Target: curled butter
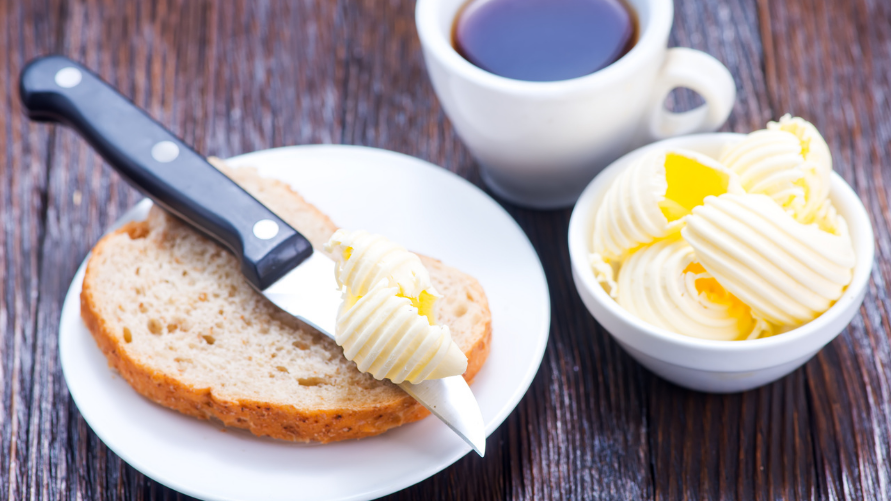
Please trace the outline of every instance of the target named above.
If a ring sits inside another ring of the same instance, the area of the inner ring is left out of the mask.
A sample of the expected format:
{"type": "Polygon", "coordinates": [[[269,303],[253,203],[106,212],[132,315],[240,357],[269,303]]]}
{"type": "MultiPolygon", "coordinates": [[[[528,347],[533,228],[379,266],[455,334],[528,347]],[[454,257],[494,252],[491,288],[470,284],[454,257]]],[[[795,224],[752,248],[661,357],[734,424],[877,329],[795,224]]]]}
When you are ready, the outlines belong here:
{"type": "Polygon", "coordinates": [[[593,252],[599,255],[606,261],[621,259],[625,253],[637,247],[667,236],[681,228],[684,217],[707,196],[742,191],[734,174],[715,160],[692,151],[679,149],[646,155],[621,173],[610,187],[597,211],[593,236],[593,252]]]}
{"type": "Polygon", "coordinates": [[[765,321],[754,315],[750,308],[724,289],[702,266],[697,260],[693,248],[675,235],[639,249],[627,258],[619,272],[618,303],[640,319],[662,328],[697,338],[728,341],[752,339],[769,333],[770,327],[765,321]]]}
{"type": "Polygon", "coordinates": [[[326,251],[334,254],[337,259],[336,279],[339,285],[348,287],[355,295],[362,296],[378,283],[384,280],[388,285],[398,287],[401,294],[411,297],[418,297],[422,291],[433,291],[428,271],[415,253],[409,252],[403,247],[379,235],[362,230],[353,231],[337,230],[325,246],[326,251]]]}
{"type": "Polygon", "coordinates": [[[357,300],[355,304],[339,313],[336,326],[336,343],[343,347],[346,358],[356,362],[359,371],[371,373],[376,379],[386,378],[398,384],[406,380],[412,383],[462,374],[466,370],[467,358],[452,340],[447,326],[430,325],[425,317],[418,314],[408,298],[398,296],[399,289],[379,285],[357,300]]]}
{"type": "Polygon", "coordinates": [[[684,335],[715,340],[745,340],[781,333],[815,319],[839,299],[852,279],[856,258],[846,222],[837,212],[829,196],[833,164],[829,148],[817,129],[804,119],[786,115],[724,150],[718,162],[684,150],[669,150],[644,156],[618,174],[596,210],[589,263],[595,278],[622,307],[644,321],[684,335]]]}
{"type": "Polygon", "coordinates": [[[831,155],[825,141],[813,125],[800,118],[786,115],[777,122],[769,122],[766,129],[748,134],[744,140],[730,148],[721,155],[720,161],[739,175],[742,186],[747,193],[768,195],[798,221],[805,224],[816,223],[828,230],[834,225],[834,221],[819,218],[820,213],[826,215],[832,167],[831,155]]]}
{"type": "Polygon", "coordinates": [[[823,231],[818,226],[799,223],[766,195],[725,195],[707,198],[703,206],[695,208],[682,231],[683,238],[694,250],[703,267],[727,290],[746,304],[761,317],[778,326],[798,326],[815,318],[830,307],[842,294],[851,279],[856,260],[844,218],[836,217],[839,235],[823,231]]]}
{"type": "Polygon", "coordinates": [[[407,381],[415,384],[427,379],[435,379],[463,374],[467,366],[467,358],[451,338],[448,326],[436,325],[434,305],[439,295],[431,284],[429,273],[415,254],[381,236],[362,231],[351,232],[338,229],[325,246],[325,250],[333,255],[338,262],[335,272],[338,285],[344,288],[344,300],[338,312],[335,334],[335,342],[344,348],[346,359],[356,362],[360,371],[369,373],[377,379],[387,378],[397,384],[407,381]]]}
{"type": "Polygon", "coordinates": [[[596,213],[590,262],[598,280],[612,297],[616,297],[613,265],[637,248],[677,232],[682,227],[684,217],[707,196],[742,192],[735,175],[728,169],[709,157],[689,150],[677,149],[645,155],[627,168],[613,181],[596,213]]]}

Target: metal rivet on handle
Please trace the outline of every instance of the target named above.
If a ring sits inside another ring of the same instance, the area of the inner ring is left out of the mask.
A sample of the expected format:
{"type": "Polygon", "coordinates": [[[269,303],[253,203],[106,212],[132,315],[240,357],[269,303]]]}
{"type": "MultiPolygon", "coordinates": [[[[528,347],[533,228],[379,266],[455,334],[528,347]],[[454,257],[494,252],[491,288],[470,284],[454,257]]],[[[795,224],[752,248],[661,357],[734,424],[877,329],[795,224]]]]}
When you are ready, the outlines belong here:
{"type": "Polygon", "coordinates": [[[64,88],[70,88],[74,87],[80,83],[82,79],[82,75],[81,71],[73,67],[65,67],[57,72],[54,79],[57,85],[64,88]]]}
{"type": "Polygon", "coordinates": [[[255,223],[253,227],[253,232],[256,237],[263,240],[267,240],[276,236],[279,231],[279,227],[277,223],[268,219],[264,219],[255,223]]]}
{"type": "Polygon", "coordinates": [[[179,149],[177,145],[170,141],[162,141],[157,143],[152,147],[151,152],[152,157],[157,161],[163,163],[167,163],[173,161],[179,155],[179,149]]]}

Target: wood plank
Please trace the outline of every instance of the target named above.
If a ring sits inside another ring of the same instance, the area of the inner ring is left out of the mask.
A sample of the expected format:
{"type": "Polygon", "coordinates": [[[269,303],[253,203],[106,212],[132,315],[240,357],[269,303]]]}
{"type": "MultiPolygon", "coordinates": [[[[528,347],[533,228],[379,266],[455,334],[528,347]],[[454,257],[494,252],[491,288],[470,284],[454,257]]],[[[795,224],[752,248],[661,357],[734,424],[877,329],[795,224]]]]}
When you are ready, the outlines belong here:
{"type": "Polygon", "coordinates": [[[35,55],[52,50],[56,44],[62,10],[58,2],[48,0],[25,3],[0,1],[0,58],[4,63],[7,73],[0,81],[0,153],[0,215],[3,221],[0,237],[0,499],[22,499],[25,492],[33,491],[32,472],[39,466],[30,461],[29,449],[34,445],[34,408],[46,405],[41,385],[33,385],[32,372],[42,369],[42,362],[34,355],[43,342],[36,330],[38,322],[36,303],[38,295],[39,251],[44,238],[44,223],[47,157],[52,133],[45,128],[30,123],[24,115],[18,102],[17,75],[27,60],[35,55]]]}
{"type": "Polygon", "coordinates": [[[342,0],[339,5],[344,19],[339,36],[339,47],[344,56],[346,78],[342,143],[384,148],[414,156],[444,167],[481,186],[478,171],[466,149],[454,132],[434,94],[426,72],[414,22],[414,3],[404,1],[370,2],[342,0]]]}
{"type": "Polygon", "coordinates": [[[821,497],[844,499],[891,499],[889,472],[891,409],[891,351],[887,284],[891,276],[891,239],[887,201],[891,187],[891,174],[886,167],[891,163],[891,106],[886,97],[891,69],[889,46],[891,39],[891,6],[887,2],[823,0],[780,4],[761,0],[764,44],[773,46],[772,56],[764,58],[771,100],[778,113],[789,111],[811,120],[822,132],[832,150],[835,170],[854,188],[871,214],[876,235],[877,264],[873,270],[869,290],[860,314],[843,333],[806,366],[807,393],[814,436],[815,465],[821,476],[816,486],[821,497]]]}
{"type": "MultiPolygon", "coordinates": [[[[759,32],[758,11],[754,0],[739,0],[731,2],[688,0],[679,0],[675,3],[675,18],[669,45],[693,48],[708,53],[723,63],[733,75],[737,90],[737,98],[730,116],[722,131],[746,132],[762,127],[773,116],[763,70],[763,50],[759,32]]],[[[680,93],[678,103],[668,103],[683,109],[688,109],[702,101],[690,93],[680,93]]]]}

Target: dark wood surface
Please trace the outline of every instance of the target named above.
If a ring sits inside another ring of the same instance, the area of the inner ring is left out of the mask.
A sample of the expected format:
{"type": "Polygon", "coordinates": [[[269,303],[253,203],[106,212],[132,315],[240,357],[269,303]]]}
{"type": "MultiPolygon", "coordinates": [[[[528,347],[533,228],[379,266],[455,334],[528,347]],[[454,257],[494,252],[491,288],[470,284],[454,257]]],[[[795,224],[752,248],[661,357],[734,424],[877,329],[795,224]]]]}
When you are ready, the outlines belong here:
{"type": "MultiPolygon", "coordinates": [[[[729,66],[737,82],[738,100],[725,130],[748,132],[787,112],[807,117],[824,133],[834,155],[835,167],[866,203],[876,232],[876,260],[866,300],[849,328],[802,368],[774,384],[749,392],[721,397],[684,390],[655,377],[627,356],[585,310],[571,282],[566,237],[569,211],[534,212],[503,204],[527,233],[542,259],[550,286],[553,314],[550,338],[541,369],[521,404],[489,439],[486,458],[469,455],[431,478],[394,495],[391,499],[891,499],[891,305],[886,284],[891,278],[891,157],[891,3],[886,0],[677,0],[672,43],[708,51],[729,66]]],[[[17,74],[28,59],[46,53],[64,53],[87,64],[201,152],[223,156],[283,145],[318,143],[362,144],[394,150],[434,162],[480,185],[479,172],[437,103],[425,72],[413,20],[414,3],[407,0],[208,1],[0,0],[0,341],[0,499],[185,499],[132,469],[102,444],[80,416],[68,393],[59,365],[57,334],[61,303],[76,268],[105,228],[140,198],[68,129],[28,123],[21,113],[16,90],[17,74]]],[[[697,98],[678,91],[669,105],[685,109],[697,98]]]]}

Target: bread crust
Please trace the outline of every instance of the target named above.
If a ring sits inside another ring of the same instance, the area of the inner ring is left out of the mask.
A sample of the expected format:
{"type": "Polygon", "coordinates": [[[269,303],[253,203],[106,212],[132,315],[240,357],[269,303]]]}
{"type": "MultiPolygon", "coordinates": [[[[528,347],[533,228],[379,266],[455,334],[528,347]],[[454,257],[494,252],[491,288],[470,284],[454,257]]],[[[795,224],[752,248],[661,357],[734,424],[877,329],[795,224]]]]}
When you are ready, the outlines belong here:
{"type": "MultiPolygon", "coordinates": [[[[322,443],[373,436],[397,426],[419,420],[429,415],[428,411],[406,394],[383,405],[372,405],[326,409],[306,409],[249,399],[221,399],[214,395],[210,388],[200,388],[189,385],[132,357],[122,345],[119,337],[113,334],[107,320],[102,318],[92,286],[95,259],[108,251],[106,247],[113,236],[126,233],[132,238],[143,236],[149,231],[146,221],[131,223],[104,237],[96,244],[86,270],[81,297],[81,315],[97,344],[107,358],[109,366],[118,372],[137,392],[156,403],[200,419],[217,419],[226,425],[251,431],[255,435],[300,442],[317,441],[322,443]]],[[[471,286],[477,294],[484,314],[474,327],[481,331],[475,343],[465,351],[469,365],[463,377],[470,383],[488,356],[491,339],[491,315],[481,286],[475,281],[471,286]]]]}

